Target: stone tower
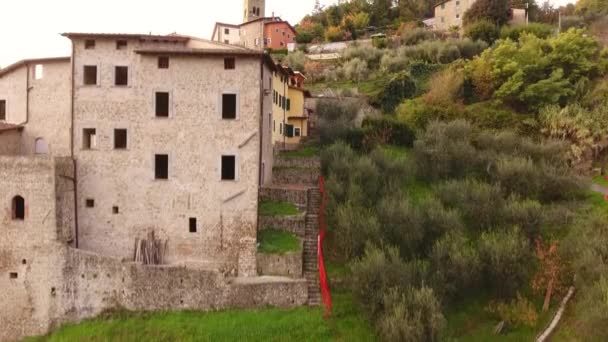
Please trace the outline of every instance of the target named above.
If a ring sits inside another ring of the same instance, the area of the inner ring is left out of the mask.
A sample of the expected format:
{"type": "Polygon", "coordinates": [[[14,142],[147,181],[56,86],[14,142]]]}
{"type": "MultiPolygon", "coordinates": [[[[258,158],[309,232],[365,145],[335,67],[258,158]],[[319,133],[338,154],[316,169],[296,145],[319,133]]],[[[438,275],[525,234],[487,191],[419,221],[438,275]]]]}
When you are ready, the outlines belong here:
{"type": "Polygon", "coordinates": [[[265,0],[244,0],[244,17],[243,22],[248,22],[265,16],[265,0]]]}

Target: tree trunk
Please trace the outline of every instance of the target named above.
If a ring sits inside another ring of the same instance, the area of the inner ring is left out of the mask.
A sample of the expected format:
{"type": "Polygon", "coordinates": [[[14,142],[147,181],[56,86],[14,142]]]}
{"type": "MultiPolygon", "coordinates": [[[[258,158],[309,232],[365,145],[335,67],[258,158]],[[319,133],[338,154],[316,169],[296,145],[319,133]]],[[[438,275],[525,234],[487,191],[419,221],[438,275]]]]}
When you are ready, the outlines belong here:
{"type": "Polygon", "coordinates": [[[548,311],[550,304],[550,302],[552,295],[554,284],[555,279],[553,278],[549,281],[546,294],[544,302],[543,309],[544,312],[548,311]]]}

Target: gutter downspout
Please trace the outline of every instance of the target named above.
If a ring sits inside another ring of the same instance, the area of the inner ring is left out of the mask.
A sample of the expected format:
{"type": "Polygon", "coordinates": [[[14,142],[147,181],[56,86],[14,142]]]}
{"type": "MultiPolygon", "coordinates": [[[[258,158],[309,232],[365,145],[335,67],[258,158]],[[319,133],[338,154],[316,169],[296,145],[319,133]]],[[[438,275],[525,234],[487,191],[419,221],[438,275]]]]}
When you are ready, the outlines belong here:
{"type": "Polygon", "coordinates": [[[22,125],[25,125],[29,123],[29,107],[30,92],[32,88],[30,86],[30,66],[27,62],[25,65],[26,69],[26,99],[25,116],[26,114],[25,122],[22,123],[22,125]]]}
{"type": "Polygon", "coordinates": [[[260,62],[260,110],[259,129],[260,135],[259,158],[258,168],[259,176],[259,186],[261,187],[263,184],[262,180],[264,176],[262,168],[263,158],[263,146],[264,132],[263,134],[264,126],[263,122],[264,118],[264,56],[262,55],[260,62]]]}
{"type": "Polygon", "coordinates": [[[74,194],[74,223],[75,237],[74,242],[75,248],[79,248],[79,232],[78,209],[78,194],[77,187],[78,183],[77,170],[77,160],[75,159],[74,148],[74,109],[75,87],[75,81],[74,77],[75,73],[75,57],[74,59],[75,52],[74,43],[72,40],[71,68],[71,85],[70,112],[71,110],[70,144],[71,158],[73,162],[73,172],[74,194]]]}

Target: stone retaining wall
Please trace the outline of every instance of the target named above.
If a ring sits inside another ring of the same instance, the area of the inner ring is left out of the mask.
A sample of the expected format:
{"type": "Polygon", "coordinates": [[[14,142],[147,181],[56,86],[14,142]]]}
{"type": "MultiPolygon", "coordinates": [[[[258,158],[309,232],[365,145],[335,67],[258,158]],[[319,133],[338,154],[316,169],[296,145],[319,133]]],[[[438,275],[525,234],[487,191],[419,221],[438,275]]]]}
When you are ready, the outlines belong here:
{"type": "Polygon", "coordinates": [[[306,208],[307,204],[307,189],[292,189],[278,188],[266,187],[260,189],[260,200],[266,200],[278,202],[287,202],[292,204],[300,208],[306,208]]]}
{"type": "Polygon", "coordinates": [[[302,278],[303,274],[302,251],[294,252],[282,254],[271,254],[259,253],[257,254],[258,274],[263,275],[283,276],[295,278],[302,278]]]}
{"type": "Polygon", "coordinates": [[[291,167],[310,168],[320,169],[321,164],[319,156],[309,157],[294,157],[290,158],[279,155],[279,156],[275,158],[274,166],[281,168],[291,167]]]}
{"type": "Polygon", "coordinates": [[[316,185],[321,171],[317,168],[309,168],[291,167],[287,168],[281,167],[275,167],[273,170],[273,182],[276,184],[297,184],[316,185]]]}
{"type": "Polygon", "coordinates": [[[260,216],[259,221],[259,230],[270,229],[275,229],[292,233],[301,238],[304,238],[305,234],[305,214],[295,216],[260,216]]]}

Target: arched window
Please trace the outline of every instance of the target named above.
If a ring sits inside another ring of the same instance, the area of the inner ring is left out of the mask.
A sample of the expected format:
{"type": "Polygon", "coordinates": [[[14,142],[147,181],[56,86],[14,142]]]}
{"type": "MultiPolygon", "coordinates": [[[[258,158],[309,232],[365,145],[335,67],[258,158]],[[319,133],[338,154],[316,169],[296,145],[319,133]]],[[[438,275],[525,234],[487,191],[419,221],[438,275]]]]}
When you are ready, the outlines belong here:
{"type": "Polygon", "coordinates": [[[44,139],[42,138],[37,138],[35,141],[35,154],[48,154],[49,151],[48,146],[44,139]]]}
{"type": "Polygon", "coordinates": [[[15,220],[24,220],[25,216],[25,202],[24,198],[18,195],[13,198],[12,203],[12,219],[15,220]]]}

